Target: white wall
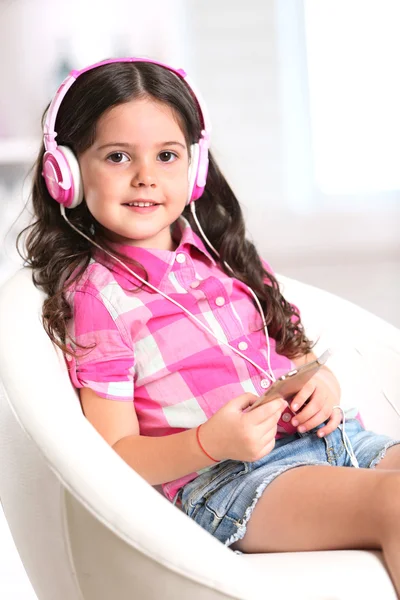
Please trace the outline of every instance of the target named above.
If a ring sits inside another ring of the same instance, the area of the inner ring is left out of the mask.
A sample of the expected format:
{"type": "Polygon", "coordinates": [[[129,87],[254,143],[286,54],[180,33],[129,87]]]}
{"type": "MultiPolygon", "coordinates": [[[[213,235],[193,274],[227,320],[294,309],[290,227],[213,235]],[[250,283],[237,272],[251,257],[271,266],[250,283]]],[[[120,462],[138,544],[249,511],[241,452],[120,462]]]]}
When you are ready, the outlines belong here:
{"type": "MultiPolygon", "coordinates": [[[[0,95],[0,135],[39,136],[39,116],[58,83],[57,74],[62,68],[61,59],[67,55],[71,64],[78,67],[117,52],[144,54],[185,67],[192,75],[207,102],[213,124],[213,151],[242,203],[250,233],[262,253],[277,270],[331,290],[358,303],[398,325],[400,321],[396,308],[399,294],[400,230],[399,202],[389,205],[350,204],[338,207],[311,204],[311,209],[304,211],[302,201],[296,206],[296,193],[300,200],[313,190],[300,175],[310,166],[310,141],[304,116],[307,103],[301,28],[302,0],[248,0],[245,4],[240,0],[175,0],[165,4],[159,0],[146,3],[124,0],[117,3],[117,10],[111,10],[108,2],[100,0],[96,3],[96,26],[92,17],[93,3],[76,0],[57,6],[57,19],[53,19],[55,8],[51,0],[16,0],[0,3],[0,50],[2,54],[2,82],[8,93],[0,95]],[[49,21],[52,27],[43,27],[49,21]]],[[[4,170],[0,165],[0,236],[8,229],[21,202],[20,188],[9,182],[5,189],[4,170]]],[[[9,239],[7,263],[0,251],[0,278],[10,271],[12,252],[9,239]]]]}
{"type": "Polygon", "coordinates": [[[185,46],[183,0],[140,2],[133,0],[118,0],[114,4],[104,0],[72,0],[56,3],[52,0],[1,0],[0,5],[0,40],[2,87],[5,93],[0,94],[0,134],[9,137],[28,137],[40,134],[40,118],[46,105],[60,83],[60,73],[64,59],[74,69],[113,56],[131,55],[152,56],[160,60],[167,59],[173,63],[181,57],[185,46]]]}
{"type": "Polygon", "coordinates": [[[310,161],[311,141],[305,125],[306,87],[302,78],[304,71],[301,24],[301,0],[270,1],[250,0],[244,4],[241,0],[201,1],[191,0],[189,12],[195,50],[193,70],[209,106],[214,126],[213,147],[217,157],[244,208],[250,233],[262,253],[276,270],[339,294],[357,303],[399,326],[400,318],[397,308],[400,295],[400,193],[392,204],[378,202],[371,205],[366,196],[354,204],[349,197],[346,204],[326,206],[311,203],[305,211],[302,200],[305,193],[313,194],[308,175],[302,179],[302,170],[312,168],[310,161]],[[296,205],[296,192],[301,203],[296,205]]]}

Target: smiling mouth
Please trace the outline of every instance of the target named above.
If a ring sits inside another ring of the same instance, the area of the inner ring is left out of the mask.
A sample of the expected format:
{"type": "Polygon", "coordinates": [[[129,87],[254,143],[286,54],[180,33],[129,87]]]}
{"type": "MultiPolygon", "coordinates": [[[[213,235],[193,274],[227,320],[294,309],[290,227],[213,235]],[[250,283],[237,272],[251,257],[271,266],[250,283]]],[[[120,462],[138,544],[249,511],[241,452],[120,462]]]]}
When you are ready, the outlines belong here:
{"type": "Polygon", "coordinates": [[[149,201],[134,201],[136,202],[124,203],[125,206],[136,207],[147,207],[158,206],[158,203],[153,202],[149,201]]]}

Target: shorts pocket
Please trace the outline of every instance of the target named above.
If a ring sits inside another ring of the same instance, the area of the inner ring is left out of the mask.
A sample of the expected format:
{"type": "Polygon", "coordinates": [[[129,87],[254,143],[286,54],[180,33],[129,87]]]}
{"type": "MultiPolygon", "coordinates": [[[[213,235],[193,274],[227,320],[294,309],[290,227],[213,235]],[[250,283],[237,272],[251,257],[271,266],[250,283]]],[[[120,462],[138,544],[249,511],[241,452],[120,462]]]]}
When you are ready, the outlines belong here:
{"type": "MultiPolygon", "coordinates": [[[[233,475],[214,488],[214,489],[204,496],[204,505],[206,510],[213,515],[214,521],[219,521],[228,516],[233,506],[236,502],[237,496],[241,494],[241,491],[246,484],[243,478],[240,482],[241,477],[247,473],[249,468],[245,468],[241,471],[233,475]]],[[[229,517],[233,518],[232,513],[229,517]]]]}
{"type": "Polygon", "coordinates": [[[209,471],[201,475],[192,482],[187,483],[187,490],[183,489],[182,500],[182,505],[184,510],[189,516],[194,517],[201,505],[206,501],[215,493],[239,475],[248,472],[248,464],[244,462],[234,461],[225,461],[209,471]]]}

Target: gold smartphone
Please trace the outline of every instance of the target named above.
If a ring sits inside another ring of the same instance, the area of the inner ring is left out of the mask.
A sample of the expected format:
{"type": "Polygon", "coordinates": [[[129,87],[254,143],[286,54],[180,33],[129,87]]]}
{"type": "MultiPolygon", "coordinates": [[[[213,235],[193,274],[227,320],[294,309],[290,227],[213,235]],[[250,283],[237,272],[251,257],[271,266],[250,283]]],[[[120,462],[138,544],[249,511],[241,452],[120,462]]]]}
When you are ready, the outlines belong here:
{"type": "Polygon", "coordinates": [[[248,411],[277,398],[282,398],[288,401],[297,393],[301,390],[304,385],[309,381],[326,362],[331,355],[331,350],[327,349],[321,356],[314,360],[290,371],[283,375],[272,384],[265,394],[257,399],[252,406],[247,409],[248,411]]]}

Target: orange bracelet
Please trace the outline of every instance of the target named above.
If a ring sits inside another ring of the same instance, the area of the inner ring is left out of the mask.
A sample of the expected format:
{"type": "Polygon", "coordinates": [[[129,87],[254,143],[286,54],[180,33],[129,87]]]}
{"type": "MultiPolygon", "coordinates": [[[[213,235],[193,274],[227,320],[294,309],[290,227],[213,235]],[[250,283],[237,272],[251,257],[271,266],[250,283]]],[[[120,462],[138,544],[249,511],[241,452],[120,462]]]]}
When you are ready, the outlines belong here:
{"type": "Polygon", "coordinates": [[[201,425],[199,425],[196,430],[196,435],[198,443],[201,449],[204,453],[208,457],[216,463],[217,463],[221,461],[215,459],[210,455],[207,452],[202,445],[200,441],[199,434],[199,432],[201,425]]]}

